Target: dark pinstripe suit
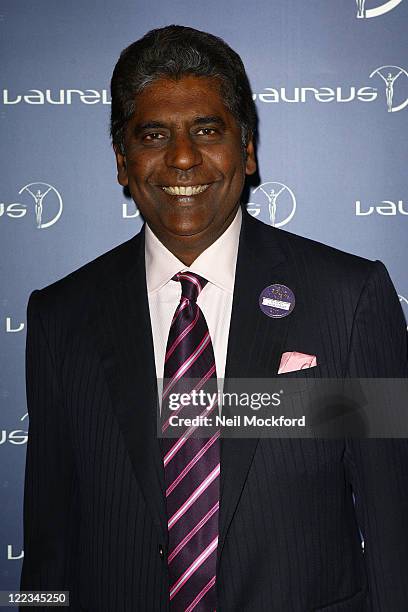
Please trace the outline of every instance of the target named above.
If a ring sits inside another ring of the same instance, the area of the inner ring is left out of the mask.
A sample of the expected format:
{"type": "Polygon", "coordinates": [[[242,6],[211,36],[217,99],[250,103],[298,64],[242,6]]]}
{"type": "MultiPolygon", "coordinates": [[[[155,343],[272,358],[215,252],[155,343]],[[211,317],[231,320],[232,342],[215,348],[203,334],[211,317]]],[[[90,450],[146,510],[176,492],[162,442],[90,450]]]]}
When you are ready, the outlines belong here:
{"type": "MultiPolygon", "coordinates": [[[[167,610],[166,525],[163,470],[156,432],[154,356],[146,289],[143,232],[49,287],[32,293],[28,307],[27,388],[30,423],[25,485],[23,589],[70,589],[72,610],[121,612],[167,610]]],[[[222,440],[220,531],[218,554],[218,610],[222,612],[260,611],[287,612],[354,612],[358,611],[407,612],[408,604],[408,443],[404,440],[222,440]],[[356,495],[358,520],[365,537],[365,554],[361,549],[351,490],[356,495]]],[[[317,355],[318,367],[282,376],[350,377],[404,377],[408,372],[405,324],[398,298],[384,266],[267,226],[244,214],[240,242],[225,377],[275,377],[282,351],[294,350],[317,355]],[[258,309],[259,293],[271,283],[283,283],[295,291],[296,308],[286,319],[270,319],[258,309]]]]}

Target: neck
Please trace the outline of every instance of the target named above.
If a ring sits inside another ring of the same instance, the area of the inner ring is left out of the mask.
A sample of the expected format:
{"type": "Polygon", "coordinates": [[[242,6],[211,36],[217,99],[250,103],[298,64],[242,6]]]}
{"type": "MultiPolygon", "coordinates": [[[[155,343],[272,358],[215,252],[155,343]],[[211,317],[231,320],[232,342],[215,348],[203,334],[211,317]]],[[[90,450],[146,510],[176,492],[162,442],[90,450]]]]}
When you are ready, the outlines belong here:
{"type": "Polygon", "coordinates": [[[190,267],[195,260],[225,232],[235,218],[239,204],[225,220],[224,224],[215,231],[209,228],[200,235],[186,236],[177,236],[166,234],[161,235],[155,232],[156,236],[169,251],[187,267],[190,267]]]}

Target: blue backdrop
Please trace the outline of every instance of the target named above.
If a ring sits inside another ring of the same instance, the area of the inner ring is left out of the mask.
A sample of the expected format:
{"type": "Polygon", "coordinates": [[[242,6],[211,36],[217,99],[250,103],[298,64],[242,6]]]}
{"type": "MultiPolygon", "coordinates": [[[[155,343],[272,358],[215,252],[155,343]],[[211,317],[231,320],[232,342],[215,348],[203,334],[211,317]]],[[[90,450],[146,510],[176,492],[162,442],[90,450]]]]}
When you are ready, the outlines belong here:
{"type": "Polygon", "coordinates": [[[261,119],[259,157],[261,184],[249,194],[249,212],[266,222],[371,259],[381,259],[388,268],[404,308],[408,315],[408,274],[406,265],[407,197],[408,60],[406,38],[408,0],[344,0],[335,3],[322,0],[259,0],[256,4],[242,1],[203,0],[199,3],[185,0],[124,0],[116,5],[106,0],[57,3],[50,0],[24,1],[3,0],[0,17],[2,66],[0,88],[0,117],[3,169],[0,198],[1,271],[0,488],[0,589],[18,589],[23,552],[22,525],[23,480],[28,425],[24,376],[25,321],[27,299],[32,289],[44,287],[137,233],[142,223],[133,202],[126,199],[116,180],[115,163],[108,136],[110,74],[121,50],[152,28],[175,23],[206,30],[224,38],[244,58],[261,119]]]}

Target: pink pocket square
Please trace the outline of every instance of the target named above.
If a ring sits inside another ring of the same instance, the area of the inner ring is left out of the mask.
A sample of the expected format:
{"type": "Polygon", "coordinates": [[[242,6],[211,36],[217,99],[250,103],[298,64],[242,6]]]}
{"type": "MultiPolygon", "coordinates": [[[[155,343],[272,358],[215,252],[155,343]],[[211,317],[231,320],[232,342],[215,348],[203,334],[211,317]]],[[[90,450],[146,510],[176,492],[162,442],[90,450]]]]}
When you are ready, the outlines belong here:
{"type": "Polygon", "coordinates": [[[309,368],[317,366],[317,359],[315,355],[311,355],[293,351],[282,353],[278,374],[300,370],[309,368]]]}

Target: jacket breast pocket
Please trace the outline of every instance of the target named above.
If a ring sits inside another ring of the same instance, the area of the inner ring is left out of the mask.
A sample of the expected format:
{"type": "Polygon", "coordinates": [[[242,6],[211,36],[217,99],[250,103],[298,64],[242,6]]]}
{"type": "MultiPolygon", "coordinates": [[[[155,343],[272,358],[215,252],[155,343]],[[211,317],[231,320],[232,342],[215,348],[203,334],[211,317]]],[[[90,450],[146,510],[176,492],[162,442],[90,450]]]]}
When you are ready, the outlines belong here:
{"type": "Polygon", "coordinates": [[[322,374],[324,370],[324,364],[318,364],[318,365],[306,368],[279,373],[276,374],[277,378],[318,378],[322,377],[322,374]]]}
{"type": "Polygon", "coordinates": [[[368,612],[368,604],[367,597],[368,593],[366,587],[348,598],[326,605],[322,607],[314,608],[312,612],[368,612]]]}

